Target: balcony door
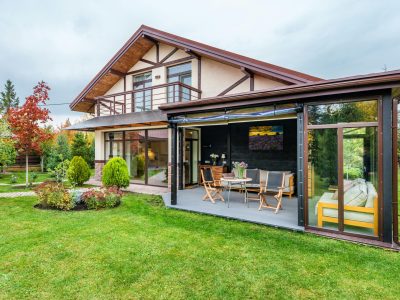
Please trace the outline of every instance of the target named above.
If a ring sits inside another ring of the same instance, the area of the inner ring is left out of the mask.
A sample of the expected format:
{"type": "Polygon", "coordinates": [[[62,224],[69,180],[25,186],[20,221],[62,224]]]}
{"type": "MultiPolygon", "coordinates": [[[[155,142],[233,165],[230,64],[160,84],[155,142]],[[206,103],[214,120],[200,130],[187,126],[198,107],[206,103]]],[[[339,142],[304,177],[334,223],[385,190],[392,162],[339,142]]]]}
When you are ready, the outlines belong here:
{"type": "MultiPolygon", "coordinates": [[[[191,62],[182,64],[170,67],[167,69],[168,83],[178,82],[186,85],[191,86],[192,82],[192,77],[191,62]]],[[[168,86],[168,102],[189,101],[191,98],[191,92],[188,88],[182,87],[179,85],[168,86]]]]}
{"type": "Polygon", "coordinates": [[[380,205],[379,166],[379,140],[377,119],[378,115],[378,101],[355,102],[325,105],[308,106],[308,123],[306,127],[307,146],[306,151],[306,201],[307,211],[306,218],[308,227],[331,231],[338,231],[345,234],[379,237],[379,209],[380,205]]]}
{"type": "Polygon", "coordinates": [[[138,90],[137,92],[133,92],[133,100],[132,111],[135,112],[149,111],[152,110],[152,89],[145,89],[152,87],[152,72],[148,72],[138,75],[133,76],[133,90],[138,90]]]}

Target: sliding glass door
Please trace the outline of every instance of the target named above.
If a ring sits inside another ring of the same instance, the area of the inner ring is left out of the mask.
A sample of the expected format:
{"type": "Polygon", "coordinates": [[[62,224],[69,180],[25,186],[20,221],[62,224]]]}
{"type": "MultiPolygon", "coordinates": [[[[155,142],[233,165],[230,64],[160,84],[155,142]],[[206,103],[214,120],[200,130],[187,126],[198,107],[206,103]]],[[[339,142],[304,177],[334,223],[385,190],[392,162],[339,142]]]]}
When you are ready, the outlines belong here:
{"type": "Polygon", "coordinates": [[[347,102],[307,106],[307,115],[306,134],[307,140],[305,161],[306,165],[306,187],[305,191],[307,211],[306,218],[308,227],[337,231],[350,234],[363,235],[378,237],[379,233],[379,171],[379,159],[378,110],[378,100],[347,102]]]}
{"type": "Polygon", "coordinates": [[[118,156],[123,157],[127,164],[128,170],[132,183],[153,185],[158,186],[168,186],[168,129],[147,129],[145,130],[137,130],[118,132],[109,132],[105,133],[105,160],[118,156]]]}

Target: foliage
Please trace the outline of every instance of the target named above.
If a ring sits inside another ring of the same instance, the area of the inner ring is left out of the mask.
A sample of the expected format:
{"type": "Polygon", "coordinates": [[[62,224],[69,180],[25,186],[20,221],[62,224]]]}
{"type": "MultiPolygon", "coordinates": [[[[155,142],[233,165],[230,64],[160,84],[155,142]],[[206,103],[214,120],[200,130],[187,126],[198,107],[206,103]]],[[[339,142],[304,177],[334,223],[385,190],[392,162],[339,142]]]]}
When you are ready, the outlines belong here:
{"type": "Polygon", "coordinates": [[[38,176],[39,175],[35,172],[31,172],[30,176],[29,177],[29,181],[30,185],[34,185],[32,184],[37,180],[38,176]]]}
{"type": "Polygon", "coordinates": [[[85,161],[89,163],[90,157],[89,159],[90,153],[90,145],[89,145],[87,137],[81,132],[77,132],[74,136],[71,146],[71,150],[72,156],[81,156],[85,161]]]}
{"type": "Polygon", "coordinates": [[[85,182],[90,179],[90,169],[88,165],[84,159],[80,156],[74,156],[71,162],[67,171],[67,177],[71,184],[75,186],[82,186],[84,182],[85,182]]]}
{"type": "Polygon", "coordinates": [[[28,156],[33,150],[37,153],[41,152],[40,144],[51,138],[51,134],[41,127],[48,121],[51,120],[48,109],[40,106],[45,106],[49,98],[48,93],[50,89],[44,81],[38,83],[38,85],[34,87],[33,94],[27,97],[25,103],[19,108],[10,108],[7,118],[15,143],[16,149],[21,153],[26,155],[26,185],[28,185],[28,156]]]}
{"type": "Polygon", "coordinates": [[[63,210],[68,210],[72,209],[75,205],[71,196],[66,189],[63,184],[51,181],[47,181],[39,185],[35,190],[39,200],[39,204],[43,207],[51,208],[55,208],[63,210]]]}
{"type": "Polygon", "coordinates": [[[82,199],[88,209],[92,209],[111,208],[119,205],[123,194],[121,190],[117,187],[111,187],[107,188],[102,188],[100,189],[96,188],[88,190],[82,194],[82,199]]]}
{"type": "Polygon", "coordinates": [[[4,91],[0,93],[0,114],[4,114],[7,113],[10,108],[14,108],[18,107],[19,103],[19,99],[16,94],[14,85],[13,84],[11,80],[7,80],[5,85],[4,86],[4,91]]]}
{"type": "Polygon", "coordinates": [[[5,167],[12,165],[15,161],[16,156],[16,152],[14,147],[14,143],[12,139],[11,138],[11,134],[9,126],[5,119],[1,118],[0,121],[0,166],[3,172],[5,167]]]}
{"type": "MultiPolygon", "coordinates": [[[[45,141],[40,144],[41,152],[41,162],[42,172],[52,169],[49,166],[49,162],[54,151],[54,140],[53,138],[45,141]]],[[[48,132],[54,137],[55,134],[53,126],[50,125],[45,127],[45,130],[48,132]]],[[[53,165],[53,169],[54,169],[56,165],[57,164],[53,165]]]]}
{"type": "Polygon", "coordinates": [[[90,167],[93,168],[94,168],[95,152],[95,143],[94,138],[90,144],[89,151],[89,156],[88,161],[87,161],[90,167]]]}
{"type": "Polygon", "coordinates": [[[74,190],[70,191],[70,194],[72,198],[74,203],[76,204],[74,205],[78,205],[82,203],[83,201],[82,197],[83,193],[84,192],[78,189],[72,189],[74,190]]]}
{"type": "Polygon", "coordinates": [[[51,171],[51,175],[55,178],[58,183],[61,183],[66,179],[67,175],[67,171],[69,167],[70,163],[70,161],[68,160],[63,160],[51,171]]]}
{"type": "Polygon", "coordinates": [[[14,175],[11,175],[10,179],[10,183],[13,184],[17,183],[18,177],[17,176],[13,174],[14,175]]]}
{"type": "Polygon", "coordinates": [[[127,165],[124,159],[118,157],[114,157],[107,162],[103,169],[102,182],[105,187],[115,186],[119,188],[129,186],[129,175],[127,165]]]}

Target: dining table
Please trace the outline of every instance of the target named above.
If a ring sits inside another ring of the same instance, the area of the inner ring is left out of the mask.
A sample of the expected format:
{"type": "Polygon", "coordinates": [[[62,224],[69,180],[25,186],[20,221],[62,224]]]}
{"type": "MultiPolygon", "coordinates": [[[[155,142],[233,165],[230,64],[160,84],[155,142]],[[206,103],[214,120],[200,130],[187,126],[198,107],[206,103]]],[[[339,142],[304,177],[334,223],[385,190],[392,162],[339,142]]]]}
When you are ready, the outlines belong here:
{"type": "Polygon", "coordinates": [[[244,190],[244,199],[245,205],[248,201],[248,194],[246,186],[246,183],[252,181],[252,178],[246,178],[228,177],[222,177],[221,180],[221,182],[225,182],[227,185],[228,194],[227,201],[228,209],[230,205],[230,196],[232,185],[236,185],[240,184],[242,189],[244,190]]]}

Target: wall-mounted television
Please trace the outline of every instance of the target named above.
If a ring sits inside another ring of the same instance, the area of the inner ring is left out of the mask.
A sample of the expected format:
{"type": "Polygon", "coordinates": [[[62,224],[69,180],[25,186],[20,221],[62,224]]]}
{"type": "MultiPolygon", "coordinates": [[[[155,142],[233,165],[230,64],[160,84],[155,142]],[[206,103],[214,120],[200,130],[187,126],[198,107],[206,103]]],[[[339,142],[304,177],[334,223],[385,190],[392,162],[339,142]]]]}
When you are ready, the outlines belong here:
{"type": "Polygon", "coordinates": [[[253,126],[249,128],[249,150],[256,151],[283,151],[283,126],[253,126]]]}

